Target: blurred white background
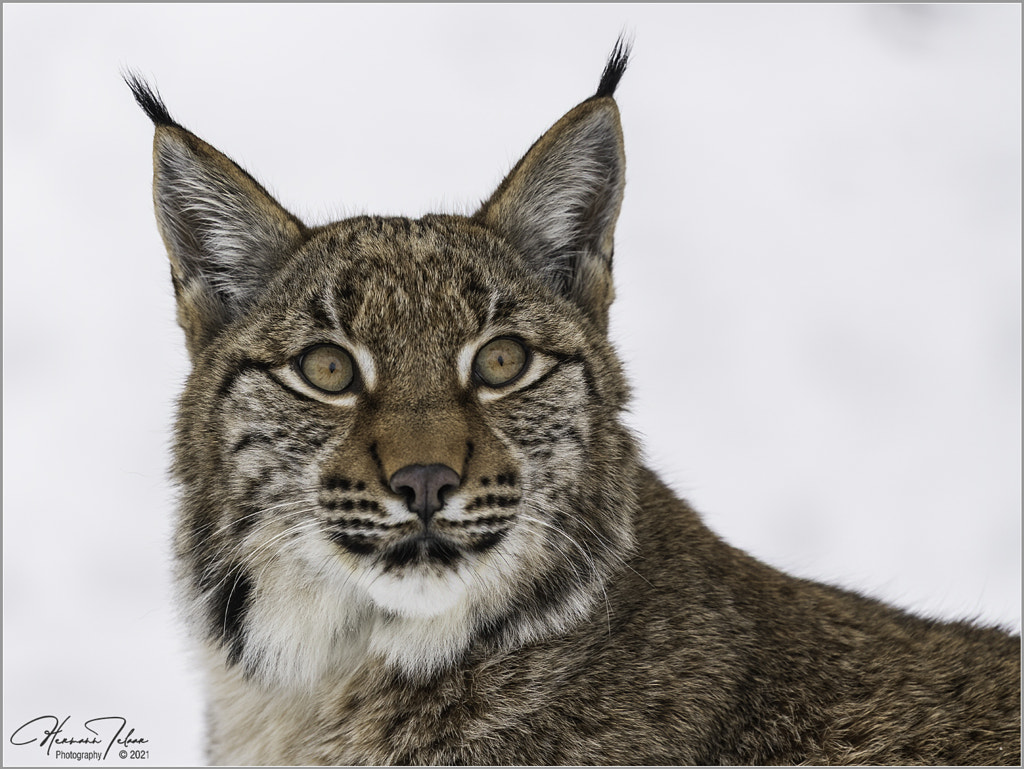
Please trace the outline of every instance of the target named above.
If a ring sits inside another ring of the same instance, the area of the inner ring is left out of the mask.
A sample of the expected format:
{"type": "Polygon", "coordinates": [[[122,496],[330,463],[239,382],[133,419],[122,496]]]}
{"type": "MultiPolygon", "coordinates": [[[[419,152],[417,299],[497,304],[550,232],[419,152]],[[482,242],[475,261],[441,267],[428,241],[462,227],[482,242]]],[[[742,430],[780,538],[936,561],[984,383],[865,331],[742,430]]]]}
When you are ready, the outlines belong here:
{"type": "Polygon", "coordinates": [[[131,66],[158,86],[175,118],[247,167],[300,216],[315,224],[353,213],[470,212],[543,130],[594,89],[619,30],[635,33],[634,57],[618,91],[627,145],[628,187],[615,250],[618,291],[612,330],[636,389],[630,422],[642,437],[649,461],[730,542],[785,570],[860,590],[922,613],[1020,627],[1021,415],[1021,9],[1019,5],[415,5],[3,5],[4,764],[69,763],[8,741],[15,728],[36,715],[122,716],[149,741],[150,765],[201,763],[201,685],[171,607],[168,553],[174,495],[166,476],[174,400],[188,369],[165,258],[150,206],[151,128],[119,76],[131,66]]]}

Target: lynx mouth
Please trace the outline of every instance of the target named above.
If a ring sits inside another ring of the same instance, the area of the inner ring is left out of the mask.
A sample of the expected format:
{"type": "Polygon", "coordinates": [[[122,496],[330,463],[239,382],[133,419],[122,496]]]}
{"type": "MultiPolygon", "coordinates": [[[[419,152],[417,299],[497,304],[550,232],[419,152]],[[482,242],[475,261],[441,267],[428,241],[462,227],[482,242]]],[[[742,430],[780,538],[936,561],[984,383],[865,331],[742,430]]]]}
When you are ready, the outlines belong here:
{"type": "Polygon", "coordinates": [[[406,538],[386,549],[381,556],[386,570],[405,567],[409,565],[431,563],[446,566],[453,566],[462,556],[460,548],[450,541],[430,531],[425,531],[406,538]]]}
{"type": "Polygon", "coordinates": [[[378,523],[369,529],[363,526],[346,525],[336,522],[326,527],[325,535],[343,550],[352,555],[371,559],[388,571],[416,566],[454,567],[465,558],[480,557],[504,541],[510,529],[514,515],[501,515],[480,518],[470,521],[443,521],[436,525],[411,527],[408,523],[385,525],[378,523]]]}

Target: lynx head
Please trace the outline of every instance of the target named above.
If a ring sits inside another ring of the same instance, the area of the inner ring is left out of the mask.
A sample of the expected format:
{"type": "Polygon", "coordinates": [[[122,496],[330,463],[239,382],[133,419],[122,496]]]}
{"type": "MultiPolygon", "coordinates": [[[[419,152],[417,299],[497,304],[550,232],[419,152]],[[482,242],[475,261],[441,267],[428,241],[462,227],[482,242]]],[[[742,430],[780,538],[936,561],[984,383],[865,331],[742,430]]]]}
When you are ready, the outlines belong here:
{"type": "Polygon", "coordinates": [[[266,685],[307,685],[356,654],[377,655],[411,675],[423,675],[456,659],[474,644],[506,649],[568,628],[599,605],[604,584],[632,546],[635,450],[619,419],[628,391],[607,337],[613,234],[624,187],[623,141],[613,93],[629,53],[620,43],[609,61],[596,94],[570,111],[538,140],[473,216],[431,215],[420,219],[357,217],[311,228],[286,211],[246,171],[173,120],[157,94],[136,77],[128,78],[137,100],[156,125],[154,199],[192,366],[177,422],[174,473],[182,494],[175,549],[186,610],[198,633],[233,666],[266,685]]]}

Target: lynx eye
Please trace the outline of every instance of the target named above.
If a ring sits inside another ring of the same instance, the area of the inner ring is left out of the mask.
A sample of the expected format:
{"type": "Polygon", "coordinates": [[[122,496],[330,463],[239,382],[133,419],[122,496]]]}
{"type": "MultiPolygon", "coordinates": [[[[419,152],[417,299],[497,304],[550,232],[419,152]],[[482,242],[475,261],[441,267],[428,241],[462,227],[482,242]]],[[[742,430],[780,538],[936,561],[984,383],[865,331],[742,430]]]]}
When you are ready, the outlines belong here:
{"type": "Polygon", "coordinates": [[[297,366],[303,378],[313,387],[329,393],[341,393],[352,385],[355,378],[355,367],[351,356],[343,349],[335,345],[321,344],[308,349],[297,358],[297,366]]]}
{"type": "Polygon", "coordinates": [[[474,372],[480,381],[491,387],[500,387],[511,383],[525,371],[529,358],[529,352],[521,342],[509,337],[499,337],[487,343],[477,352],[473,366],[474,372]]]}

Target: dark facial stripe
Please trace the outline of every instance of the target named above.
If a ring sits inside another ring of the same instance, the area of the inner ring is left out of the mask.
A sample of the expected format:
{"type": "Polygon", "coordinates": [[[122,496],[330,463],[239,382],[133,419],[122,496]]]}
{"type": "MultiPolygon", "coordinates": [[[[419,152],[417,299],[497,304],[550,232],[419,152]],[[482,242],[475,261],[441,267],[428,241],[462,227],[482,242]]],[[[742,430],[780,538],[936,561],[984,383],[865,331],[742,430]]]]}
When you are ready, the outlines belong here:
{"type": "Polygon", "coordinates": [[[339,510],[344,512],[363,511],[380,511],[380,504],[374,500],[364,499],[355,499],[349,498],[337,499],[325,498],[322,494],[318,500],[321,506],[325,509],[331,512],[335,512],[339,510]]]}
{"type": "Polygon", "coordinates": [[[328,311],[327,300],[322,296],[318,294],[311,297],[306,307],[306,311],[315,324],[325,330],[335,330],[335,324],[330,312],[328,311]]]}
{"type": "Polygon", "coordinates": [[[465,506],[466,512],[478,509],[482,507],[492,508],[497,507],[501,508],[512,507],[518,505],[520,501],[520,497],[516,495],[507,495],[488,494],[475,497],[465,506]]]}
{"type": "Polygon", "coordinates": [[[507,530],[502,530],[480,534],[475,536],[470,548],[474,553],[482,553],[498,545],[504,539],[507,530]]]}
{"type": "Polygon", "coordinates": [[[499,324],[511,318],[519,305],[518,301],[506,295],[497,297],[494,302],[492,311],[489,319],[492,324],[499,324]]]}
{"type": "Polygon", "coordinates": [[[540,377],[519,390],[509,394],[510,398],[518,392],[529,392],[540,387],[559,372],[564,364],[577,362],[578,359],[574,356],[565,356],[553,355],[556,359],[556,363],[546,372],[540,377]]]}
{"type": "Polygon", "coordinates": [[[373,542],[373,538],[365,534],[336,531],[332,531],[329,535],[332,540],[340,546],[349,552],[356,555],[368,555],[375,552],[376,548],[373,542]]]}
{"type": "Polygon", "coordinates": [[[244,650],[245,622],[252,586],[250,579],[245,572],[239,569],[231,571],[221,584],[212,598],[210,620],[211,637],[228,647],[228,662],[235,665],[240,659],[244,650]]]}
{"type": "Polygon", "coordinates": [[[218,391],[218,398],[223,399],[230,393],[233,388],[235,381],[243,374],[251,370],[269,371],[270,367],[268,364],[258,361],[250,359],[243,359],[236,362],[229,371],[221,382],[218,391]]]}
{"type": "Polygon", "coordinates": [[[274,445],[277,441],[276,437],[260,432],[255,431],[246,433],[231,447],[230,452],[234,454],[254,446],[261,446],[274,445]]]}
{"type": "Polygon", "coordinates": [[[460,295],[477,322],[477,333],[482,333],[489,321],[488,313],[492,291],[485,283],[481,281],[475,273],[466,273],[460,295]]]}

